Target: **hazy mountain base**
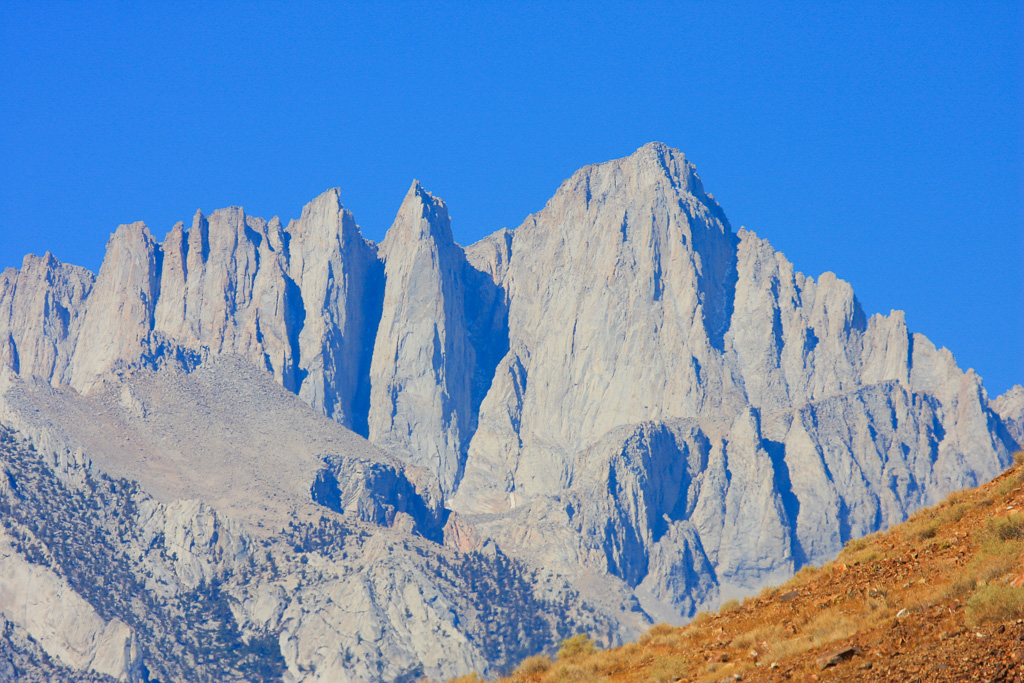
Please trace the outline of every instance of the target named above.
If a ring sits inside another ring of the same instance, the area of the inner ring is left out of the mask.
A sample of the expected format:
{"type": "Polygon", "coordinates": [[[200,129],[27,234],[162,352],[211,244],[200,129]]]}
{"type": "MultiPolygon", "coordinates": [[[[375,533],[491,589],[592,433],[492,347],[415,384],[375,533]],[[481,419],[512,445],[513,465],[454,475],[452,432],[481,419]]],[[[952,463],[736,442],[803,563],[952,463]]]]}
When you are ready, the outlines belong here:
{"type": "MultiPolygon", "coordinates": [[[[634,642],[616,649],[599,650],[583,636],[566,641],[554,662],[548,655],[528,658],[507,681],[518,683],[556,683],[569,680],[620,683],[686,681],[712,683],[731,681],[935,681],[1019,681],[1024,679],[1024,567],[1021,562],[1024,543],[1024,452],[1015,457],[1019,465],[979,488],[955,492],[938,505],[921,510],[904,523],[848,543],[838,558],[819,567],[807,567],[786,583],[740,601],[730,601],[717,613],[704,612],[685,628],[658,624],[634,642]]],[[[468,675],[452,683],[472,683],[481,679],[468,675]]]]}
{"type": "Polygon", "coordinates": [[[754,410],[740,415],[731,424],[704,420],[668,420],[618,428],[578,456],[564,491],[555,496],[527,499],[512,512],[462,516],[509,551],[569,574],[581,567],[622,577],[636,592],[645,610],[658,620],[680,623],[680,618],[787,578],[799,567],[831,560],[846,541],[902,521],[907,514],[947,492],[988,480],[995,473],[939,447],[938,439],[922,450],[921,435],[936,427],[935,404],[893,382],[761,417],[754,410]]]}
{"type": "Polygon", "coordinates": [[[113,683],[116,679],[107,675],[88,671],[80,671],[63,665],[49,656],[43,648],[23,629],[0,615],[0,680],[27,683],[48,683],[52,681],[63,681],[69,683],[113,683]]]}
{"type": "MultiPolygon", "coordinates": [[[[429,509],[412,484],[405,482],[406,512],[393,486],[373,486],[374,480],[405,481],[366,443],[361,459],[341,451],[317,461],[305,486],[304,500],[277,501],[287,515],[245,515],[237,500],[224,501],[214,477],[193,492],[226,505],[231,517],[196,499],[155,500],[139,483],[103,474],[80,449],[59,448],[55,430],[36,432],[49,449],[41,453],[3,427],[0,514],[4,524],[0,594],[7,617],[35,638],[56,662],[129,680],[414,680],[422,676],[443,677],[470,670],[497,672],[520,657],[548,647],[581,628],[593,629],[611,642],[618,642],[616,622],[589,609],[561,579],[539,574],[490,546],[482,552],[458,553],[419,536],[417,527],[441,536],[440,519],[409,514],[429,509]],[[337,512],[311,502],[317,473],[329,472],[346,490],[334,492],[337,512]],[[259,526],[274,519],[287,521],[280,527],[259,526]]],[[[304,454],[302,436],[276,425],[277,438],[295,437],[293,450],[257,454],[235,411],[234,433],[220,422],[214,408],[199,433],[178,430],[178,441],[201,440],[208,431],[223,431],[242,442],[224,456],[222,477],[230,480],[269,456],[286,478],[304,454]]],[[[162,405],[155,397],[181,375],[168,369],[124,385],[136,400],[114,404],[141,429],[160,434],[162,405]],[[149,422],[139,425],[138,402],[148,405],[149,422]]],[[[216,363],[189,377],[191,396],[203,396],[196,386],[226,388],[240,375],[230,363],[216,363]]],[[[101,410],[102,400],[83,407],[112,445],[143,439],[101,410]]],[[[49,410],[63,410],[64,423],[74,425],[72,405],[84,399],[72,393],[62,397],[49,393],[49,410]]],[[[322,420],[284,392],[285,404],[300,412],[284,423],[300,427],[304,419],[322,420]]],[[[238,382],[237,399],[260,392],[259,380],[238,382]]],[[[253,417],[274,413],[274,400],[266,398],[250,411],[253,417]]],[[[31,408],[38,430],[45,430],[51,416],[31,408]]],[[[145,481],[147,461],[158,475],[164,469],[142,457],[138,470],[145,481]]],[[[258,481],[247,486],[247,496],[267,495],[258,481]]],[[[9,389],[24,401],[33,391],[21,386],[9,389]]],[[[119,459],[116,447],[105,449],[110,464],[119,459]]],[[[269,382],[270,396],[282,390],[269,382]]]]}

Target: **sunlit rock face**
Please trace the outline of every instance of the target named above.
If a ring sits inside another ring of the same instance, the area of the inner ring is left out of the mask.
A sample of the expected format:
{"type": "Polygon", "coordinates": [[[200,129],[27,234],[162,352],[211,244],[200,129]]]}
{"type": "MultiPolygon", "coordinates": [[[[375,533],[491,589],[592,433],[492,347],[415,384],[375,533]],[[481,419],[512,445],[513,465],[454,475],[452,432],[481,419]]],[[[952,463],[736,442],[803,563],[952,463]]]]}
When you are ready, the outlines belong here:
{"type": "MultiPolygon", "coordinates": [[[[615,643],[653,621],[676,621],[832,558],[845,541],[903,520],[914,509],[1000,473],[1024,439],[1024,389],[990,400],[977,374],[906,326],[904,314],[864,312],[849,285],[830,272],[808,278],[753,231],[733,228],[683,153],[653,142],[625,158],[582,168],[516,230],[503,229],[465,248],[456,243],[447,205],[414,181],[381,245],[365,240],[337,189],[319,195],[287,227],[228,207],[177,225],[159,243],[141,222],[118,227],[97,276],[45,254],[0,273],[0,423],[16,430],[0,482],[0,502],[22,500],[30,483],[16,484],[34,457],[71,498],[107,495],[129,510],[90,515],[90,539],[131,560],[116,569],[127,592],[140,591],[154,616],[143,624],[128,603],[104,602],[64,563],[72,534],[43,535],[27,511],[0,535],[6,572],[39,588],[39,601],[8,600],[4,649],[33,662],[41,646],[63,671],[133,680],[158,669],[173,679],[190,658],[234,646],[243,658],[224,663],[234,676],[282,675],[289,680],[410,680],[480,671],[491,673],[582,628],[615,643]],[[193,597],[197,616],[222,620],[219,641],[201,645],[177,625],[193,597]],[[477,593],[500,586],[518,596],[512,612],[477,593]],[[134,482],[131,495],[100,472],[134,482]],[[158,655],[158,638],[185,644],[158,655]]],[[[60,514],[32,507],[40,519],[60,514]]]]}

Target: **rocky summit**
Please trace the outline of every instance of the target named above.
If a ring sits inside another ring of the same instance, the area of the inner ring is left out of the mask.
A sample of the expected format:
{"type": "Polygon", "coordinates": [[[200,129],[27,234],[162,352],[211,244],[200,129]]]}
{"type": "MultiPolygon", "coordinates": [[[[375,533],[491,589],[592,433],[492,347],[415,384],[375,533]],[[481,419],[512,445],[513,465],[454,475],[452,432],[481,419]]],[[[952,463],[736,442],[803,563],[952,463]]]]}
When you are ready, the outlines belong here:
{"type": "Polygon", "coordinates": [[[365,239],[337,189],[320,195],[286,226],[228,207],[174,226],[160,243],[142,222],[116,228],[98,275],[45,254],[0,274],[0,671],[17,680],[161,680],[410,681],[467,674],[496,675],[582,631],[606,646],[631,640],[654,622],[685,623],[698,612],[786,580],[802,567],[830,561],[848,541],[901,522],[913,511],[1002,473],[1024,439],[1024,388],[991,400],[976,373],[959,369],[951,353],[908,329],[902,312],[867,314],[847,283],[830,273],[808,278],[754,232],[732,226],[683,153],[653,142],[625,158],[582,168],[538,212],[465,248],[456,242],[446,204],[414,181],[380,245],[365,239]]]}

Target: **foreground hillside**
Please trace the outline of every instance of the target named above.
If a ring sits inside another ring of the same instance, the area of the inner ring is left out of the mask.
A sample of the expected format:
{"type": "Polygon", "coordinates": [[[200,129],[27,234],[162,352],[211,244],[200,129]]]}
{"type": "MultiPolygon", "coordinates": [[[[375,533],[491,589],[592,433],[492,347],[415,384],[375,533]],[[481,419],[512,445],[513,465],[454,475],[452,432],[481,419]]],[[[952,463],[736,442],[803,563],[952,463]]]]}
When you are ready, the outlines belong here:
{"type": "Polygon", "coordinates": [[[702,613],[686,627],[656,626],[634,643],[612,650],[598,651],[582,636],[566,642],[555,661],[541,655],[525,660],[509,681],[773,681],[777,680],[1018,681],[1024,679],[1024,479],[1024,466],[1020,464],[978,489],[955,493],[935,507],[923,509],[904,524],[848,543],[838,559],[819,568],[807,567],[787,583],[744,601],[727,603],[716,614],[702,613]]]}

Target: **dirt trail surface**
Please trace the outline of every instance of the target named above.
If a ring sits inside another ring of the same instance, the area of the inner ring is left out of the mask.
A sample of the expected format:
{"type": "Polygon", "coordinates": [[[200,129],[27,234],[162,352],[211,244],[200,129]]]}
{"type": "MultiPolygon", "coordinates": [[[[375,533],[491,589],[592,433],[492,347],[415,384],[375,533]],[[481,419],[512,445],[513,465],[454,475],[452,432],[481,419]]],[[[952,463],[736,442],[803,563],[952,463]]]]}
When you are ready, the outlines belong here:
{"type": "Polygon", "coordinates": [[[1016,467],[977,489],[956,493],[938,505],[921,511],[902,525],[849,543],[837,560],[821,568],[806,568],[784,586],[768,589],[742,603],[726,603],[717,614],[702,614],[684,628],[658,624],[636,642],[608,651],[593,650],[588,644],[575,656],[564,650],[552,660],[542,655],[529,659],[505,681],[689,681],[707,683],[722,681],[1024,681],[1024,468],[1016,467]]]}

